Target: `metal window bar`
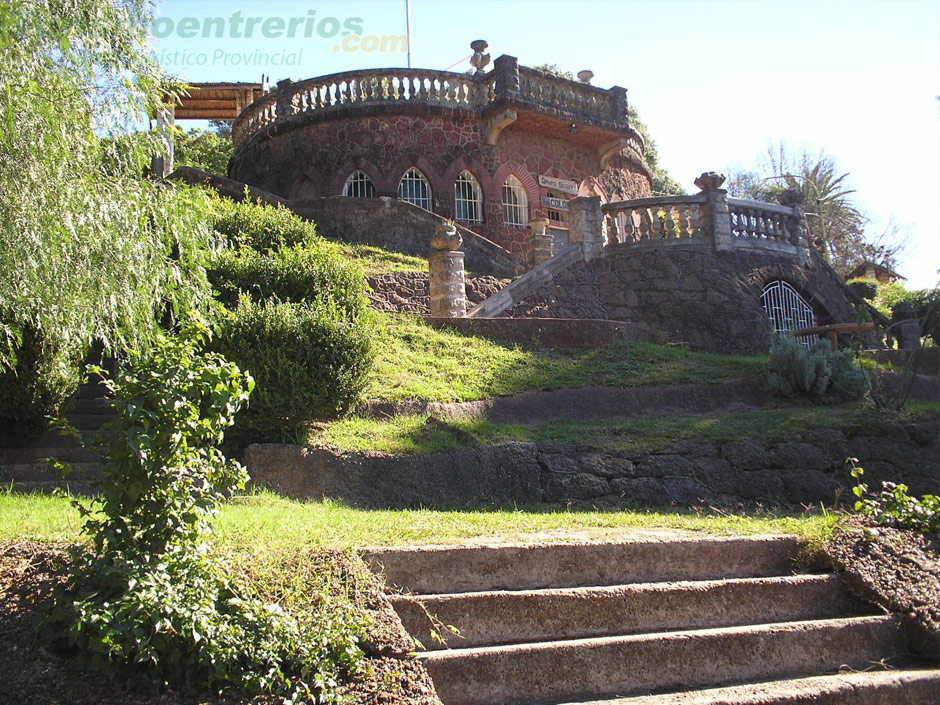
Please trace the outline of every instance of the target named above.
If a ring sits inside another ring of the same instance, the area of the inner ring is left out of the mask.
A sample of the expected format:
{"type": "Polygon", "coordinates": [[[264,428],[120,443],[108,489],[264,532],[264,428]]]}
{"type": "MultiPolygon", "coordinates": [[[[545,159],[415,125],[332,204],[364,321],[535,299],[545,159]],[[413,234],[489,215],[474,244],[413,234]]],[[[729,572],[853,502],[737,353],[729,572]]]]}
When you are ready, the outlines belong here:
{"type": "Polygon", "coordinates": [[[510,176],[503,185],[502,192],[502,204],[504,225],[523,227],[527,226],[528,207],[526,191],[519,180],[515,176],[510,176]]]}
{"type": "Polygon", "coordinates": [[[343,192],[343,196],[359,198],[376,198],[377,194],[373,183],[368,175],[361,170],[356,170],[346,181],[343,192]]]}
{"type": "MultiPolygon", "coordinates": [[[[777,280],[769,283],[764,287],[761,297],[764,308],[771,322],[775,335],[791,335],[793,331],[805,328],[811,328],[816,326],[816,319],[811,307],[795,289],[785,281],[777,280]]],[[[818,336],[801,336],[799,342],[803,345],[809,347],[818,342],[818,336]]]]}
{"type": "Polygon", "coordinates": [[[400,182],[398,189],[398,198],[408,202],[429,211],[431,210],[431,188],[429,183],[425,176],[416,168],[411,168],[405,173],[400,182]]]}
{"type": "Polygon", "coordinates": [[[473,175],[467,171],[462,171],[455,181],[455,191],[456,221],[468,223],[482,223],[482,199],[479,184],[473,175]]]}

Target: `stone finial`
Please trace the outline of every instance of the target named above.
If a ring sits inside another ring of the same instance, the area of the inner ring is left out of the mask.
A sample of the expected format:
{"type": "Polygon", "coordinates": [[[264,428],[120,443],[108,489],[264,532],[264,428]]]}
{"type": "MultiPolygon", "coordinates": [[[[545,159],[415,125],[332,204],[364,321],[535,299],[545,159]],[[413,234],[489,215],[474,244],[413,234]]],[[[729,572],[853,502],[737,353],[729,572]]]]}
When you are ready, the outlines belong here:
{"type": "Polygon", "coordinates": [[[433,249],[439,251],[453,251],[458,250],[462,243],[462,236],[458,233],[454,224],[445,223],[437,227],[435,233],[431,239],[431,244],[433,249]]]}
{"type": "Polygon", "coordinates": [[[480,74],[484,72],[485,67],[490,63],[490,54],[482,54],[488,48],[488,44],[485,40],[479,39],[472,42],[470,46],[473,51],[473,54],[470,60],[471,65],[476,69],[476,74],[480,74]]]}
{"type": "Polygon", "coordinates": [[[591,80],[594,76],[593,72],[589,70],[582,70],[577,73],[577,77],[581,82],[586,84],[590,84],[591,80]]]}
{"type": "Polygon", "coordinates": [[[778,194],[778,201],[782,206],[792,207],[803,203],[804,197],[802,193],[795,189],[786,189],[778,194]]]}
{"type": "Polygon", "coordinates": [[[716,191],[721,187],[725,180],[725,176],[714,172],[705,172],[695,179],[694,184],[703,191],[716,191]]]}

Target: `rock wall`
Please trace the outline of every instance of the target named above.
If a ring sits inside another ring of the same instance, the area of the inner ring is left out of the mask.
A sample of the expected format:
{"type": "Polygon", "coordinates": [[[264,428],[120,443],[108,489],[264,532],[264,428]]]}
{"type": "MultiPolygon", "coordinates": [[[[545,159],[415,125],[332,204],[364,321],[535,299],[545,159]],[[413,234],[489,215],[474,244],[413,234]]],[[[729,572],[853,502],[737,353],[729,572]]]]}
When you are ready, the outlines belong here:
{"type": "MultiPolygon", "coordinates": [[[[411,272],[398,272],[367,277],[367,282],[373,291],[369,295],[372,308],[380,311],[398,313],[408,312],[424,316],[429,315],[429,279],[427,273],[411,272]]],[[[509,283],[510,279],[488,276],[466,277],[466,293],[468,305],[474,305],[495,294],[509,283]]]]}
{"type": "Polygon", "coordinates": [[[612,508],[628,506],[708,506],[732,508],[756,504],[830,506],[837,500],[854,501],[846,458],[857,457],[873,490],[884,480],[906,483],[915,494],[940,493],[940,445],[936,420],[907,424],[883,424],[844,429],[808,430],[785,441],[768,442],[742,441],[685,444],[659,451],[605,451],[546,443],[509,443],[460,451],[419,455],[391,455],[372,453],[337,454],[307,447],[279,445],[252,445],[246,451],[244,460],[255,484],[294,498],[333,498],[355,506],[404,508],[426,506],[536,505],[541,504],[612,508]]]}
{"type": "Polygon", "coordinates": [[[780,279],[792,284],[814,308],[818,325],[856,320],[856,313],[838,277],[814,256],[805,266],[772,252],[736,251],[724,252],[705,247],[684,249],[614,243],[606,248],[602,257],[575,265],[555,275],[552,282],[503,314],[511,317],[598,318],[645,324],[663,340],[686,344],[697,350],[742,354],[766,353],[771,343],[771,327],[761,302],[761,291],[767,282],[780,279]]]}

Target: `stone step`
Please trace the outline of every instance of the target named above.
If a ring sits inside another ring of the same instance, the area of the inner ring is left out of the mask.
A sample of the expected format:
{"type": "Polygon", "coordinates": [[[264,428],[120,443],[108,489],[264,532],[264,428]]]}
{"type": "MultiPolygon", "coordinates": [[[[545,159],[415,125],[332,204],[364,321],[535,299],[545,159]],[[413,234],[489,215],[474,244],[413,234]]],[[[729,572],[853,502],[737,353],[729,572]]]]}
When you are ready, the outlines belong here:
{"type": "Polygon", "coordinates": [[[834,575],[798,575],[782,577],[623,585],[610,587],[555,589],[510,592],[498,591],[422,596],[390,596],[391,601],[406,630],[428,650],[470,648],[483,646],[708,628],[832,618],[853,613],[853,606],[844,596],[840,579],[834,575]],[[455,626],[459,635],[441,626],[455,626]]]}
{"type": "Polygon", "coordinates": [[[38,493],[46,494],[63,493],[81,496],[92,496],[99,493],[98,485],[92,482],[64,480],[56,481],[32,481],[12,483],[9,487],[15,493],[27,494],[38,493]]]}
{"type": "Polygon", "coordinates": [[[419,659],[427,667],[443,705],[523,705],[639,695],[795,677],[837,671],[843,666],[857,670],[866,669],[888,657],[903,655],[907,650],[894,616],[887,615],[597,638],[419,653],[419,659]]]}
{"type": "Polygon", "coordinates": [[[102,426],[115,418],[114,413],[68,413],[65,418],[72,426],[80,431],[95,431],[100,430],[102,426]]]}
{"type": "Polygon", "coordinates": [[[637,538],[627,542],[452,546],[366,549],[363,557],[375,572],[383,572],[389,585],[417,594],[443,594],[472,591],[513,590],[620,585],[643,582],[762,577],[790,574],[800,546],[793,536],[719,537],[669,537],[637,538]]]}
{"type": "Polygon", "coordinates": [[[580,701],[577,705],[821,705],[937,705],[940,701],[940,670],[881,670],[792,679],[681,693],[586,701],[580,701]]]}
{"type": "Polygon", "coordinates": [[[5,465],[28,464],[42,462],[49,458],[55,458],[62,462],[73,464],[80,463],[96,462],[100,461],[101,455],[97,449],[92,447],[74,445],[72,446],[43,446],[0,449],[0,466],[5,465]]]}
{"type": "Polygon", "coordinates": [[[95,398],[76,398],[73,403],[70,413],[83,414],[105,414],[113,418],[113,412],[111,411],[110,400],[105,398],[97,397],[95,398]]]}
{"type": "Polygon", "coordinates": [[[49,482],[92,481],[101,476],[101,466],[98,462],[69,464],[71,471],[66,478],[61,470],[56,468],[49,462],[36,462],[35,463],[7,464],[0,466],[0,477],[3,477],[5,482],[49,482]]]}

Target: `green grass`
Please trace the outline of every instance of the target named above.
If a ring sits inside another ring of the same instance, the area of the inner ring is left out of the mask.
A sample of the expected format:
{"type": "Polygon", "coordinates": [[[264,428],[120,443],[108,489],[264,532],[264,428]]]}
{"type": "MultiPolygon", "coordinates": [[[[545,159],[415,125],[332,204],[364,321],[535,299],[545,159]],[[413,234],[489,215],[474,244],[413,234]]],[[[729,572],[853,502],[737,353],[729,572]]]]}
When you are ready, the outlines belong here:
{"type": "Polygon", "coordinates": [[[389,251],[365,244],[337,243],[342,251],[347,257],[356,261],[362,266],[365,275],[369,276],[401,272],[413,272],[428,273],[428,263],[426,259],[389,251]]]}
{"type": "Polygon", "coordinates": [[[597,350],[531,347],[498,342],[449,330],[436,330],[414,315],[380,315],[376,342],[378,357],[372,383],[366,393],[367,398],[391,401],[417,400],[432,401],[470,401],[515,394],[534,389],[553,389],[591,385],[605,385],[622,387],[690,383],[714,384],[727,379],[759,376],[767,365],[767,356],[738,356],[695,353],[678,347],[641,343],[616,343],[597,350]]]}
{"type": "MultiPolygon", "coordinates": [[[[355,548],[370,545],[398,545],[454,542],[483,538],[508,541],[558,541],[572,535],[605,538],[645,531],[680,530],[720,535],[747,535],[771,533],[792,533],[816,543],[826,538],[841,516],[830,512],[799,515],[753,513],[745,516],[687,510],[663,511],[569,511],[538,508],[509,508],[489,510],[368,510],[349,508],[333,501],[301,502],[285,499],[269,493],[258,493],[237,497],[222,510],[215,523],[217,539],[231,551],[310,546],[344,548],[355,548]]],[[[79,517],[66,498],[5,492],[0,493],[0,539],[26,539],[42,541],[78,541],[79,517]]]]}
{"type": "MultiPolygon", "coordinates": [[[[699,441],[722,442],[746,439],[767,440],[790,437],[804,430],[818,428],[840,428],[868,424],[879,425],[885,417],[848,405],[836,406],[796,406],[752,412],[692,416],[549,423],[529,426],[494,424],[484,419],[458,420],[445,423],[428,422],[428,416],[401,416],[383,420],[352,418],[331,423],[308,437],[309,443],[341,452],[368,451],[395,453],[437,452],[510,441],[541,442],[548,441],[616,450],[662,450],[678,443],[699,441]]],[[[919,404],[912,407],[927,415],[940,416],[937,404],[919,404]]]]}

